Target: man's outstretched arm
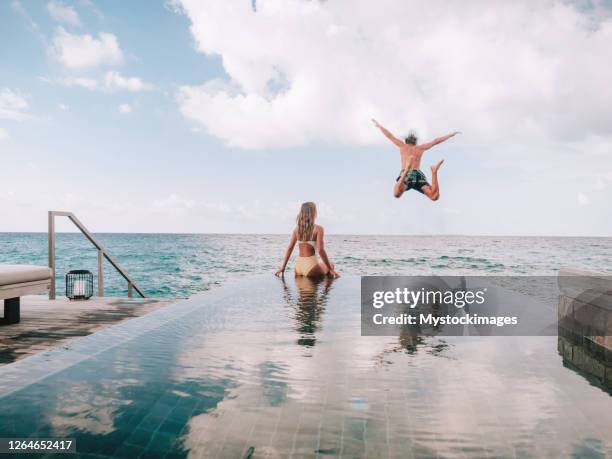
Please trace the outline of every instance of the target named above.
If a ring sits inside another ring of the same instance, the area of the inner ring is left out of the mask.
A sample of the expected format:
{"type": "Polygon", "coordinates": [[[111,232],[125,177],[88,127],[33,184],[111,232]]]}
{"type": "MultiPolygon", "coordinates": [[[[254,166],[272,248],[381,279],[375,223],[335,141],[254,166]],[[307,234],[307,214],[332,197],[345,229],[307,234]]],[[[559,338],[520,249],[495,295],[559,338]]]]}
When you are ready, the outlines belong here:
{"type": "Polygon", "coordinates": [[[400,147],[404,145],[404,142],[403,142],[395,137],[392,133],[382,126],[374,119],[372,119],[372,121],[376,127],[380,129],[383,134],[397,146],[400,147]]]}
{"type": "Polygon", "coordinates": [[[460,133],[460,131],[456,131],[456,132],[443,136],[439,137],[435,139],[430,142],[420,145],[420,149],[426,150],[447,140],[451,138],[460,133]]]}

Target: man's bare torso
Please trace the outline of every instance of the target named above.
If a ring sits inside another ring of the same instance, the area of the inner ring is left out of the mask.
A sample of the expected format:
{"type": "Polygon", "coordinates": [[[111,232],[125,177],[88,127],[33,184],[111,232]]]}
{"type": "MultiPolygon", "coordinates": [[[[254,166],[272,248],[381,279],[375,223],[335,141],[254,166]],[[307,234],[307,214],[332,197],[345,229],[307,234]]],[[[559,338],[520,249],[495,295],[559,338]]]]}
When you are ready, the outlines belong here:
{"type": "Polygon", "coordinates": [[[424,150],[419,145],[413,145],[407,144],[399,147],[401,159],[401,164],[402,170],[406,170],[406,168],[413,169],[420,169],[421,158],[424,152],[424,150]]]}

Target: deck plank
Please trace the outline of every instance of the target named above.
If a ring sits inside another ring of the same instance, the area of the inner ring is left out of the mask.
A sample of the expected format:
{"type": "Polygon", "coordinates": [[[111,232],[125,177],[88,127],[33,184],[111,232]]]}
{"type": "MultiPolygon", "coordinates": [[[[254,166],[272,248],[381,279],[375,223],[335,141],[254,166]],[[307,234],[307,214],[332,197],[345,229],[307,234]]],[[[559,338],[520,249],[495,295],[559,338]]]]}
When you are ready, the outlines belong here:
{"type": "Polygon", "coordinates": [[[0,366],[7,364],[59,345],[73,339],[90,334],[109,326],[150,312],[178,301],[177,299],[143,298],[94,297],[86,301],[71,301],[66,298],[49,299],[41,295],[28,295],[21,298],[21,320],[18,324],[0,325],[0,366]]]}

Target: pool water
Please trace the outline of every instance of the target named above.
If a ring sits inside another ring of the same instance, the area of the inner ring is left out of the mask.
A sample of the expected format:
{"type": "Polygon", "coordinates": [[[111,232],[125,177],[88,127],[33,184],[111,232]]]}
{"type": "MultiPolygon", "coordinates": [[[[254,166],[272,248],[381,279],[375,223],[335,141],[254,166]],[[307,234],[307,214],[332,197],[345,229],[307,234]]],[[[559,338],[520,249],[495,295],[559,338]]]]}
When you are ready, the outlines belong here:
{"type": "Polygon", "coordinates": [[[80,457],[219,457],[242,458],[327,457],[556,457],[603,458],[612,455],[612,397],[572,369],[564,367],[557,350],[557,337],[464,337],[422,338],[400,333],[398,337],[360,337],[360,280],[356,276],[321,282],[260,276],[229,284],[167,308],[107,329],[68,346],[0,369],[0,427],[1,437],[74,437],[80,457]],[[34,384],[19,386],[34,377],[27,372],[36,372],[34,384]],[[11,371],[21,381],[7,379],[11,371]],[[7,390],[8,381],[16,381],[13,389],[7,390]]]}

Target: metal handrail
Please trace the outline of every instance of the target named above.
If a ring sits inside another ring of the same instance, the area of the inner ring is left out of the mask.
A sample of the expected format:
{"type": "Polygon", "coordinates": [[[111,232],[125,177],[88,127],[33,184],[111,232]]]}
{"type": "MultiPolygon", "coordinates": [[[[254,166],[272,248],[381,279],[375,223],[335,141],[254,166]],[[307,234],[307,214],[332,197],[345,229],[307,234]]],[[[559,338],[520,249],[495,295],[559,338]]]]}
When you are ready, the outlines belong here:
{"type": "Polygon", "coordinates": [[[60,211],[48,211],[48,242],[49,266],[52,270],[51,285],[49,291],[49,299],[55,299],[56,295],[55,268],[55,216],[61,216],[68,217],[96,248],[98,252],[98,296],[104,296],[104,279],[103,262],[105,258],[128,283],[128,297],[133,297],[133,289],[143,298],[147,298],[145,294],[111,256],[102,245],[94,236],[78,219],[72,212],[60,211]]]}

